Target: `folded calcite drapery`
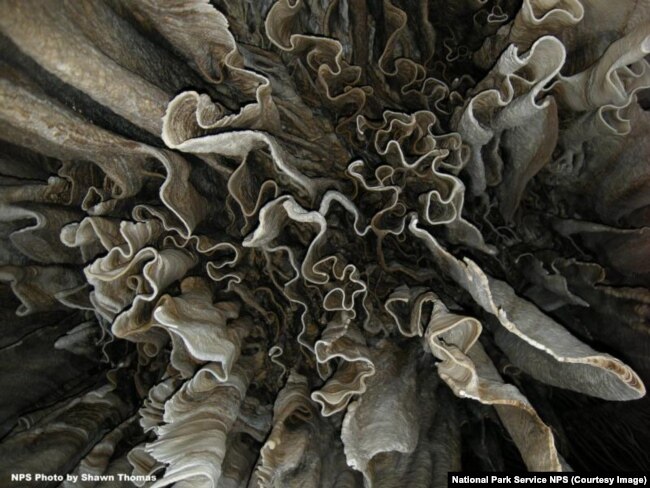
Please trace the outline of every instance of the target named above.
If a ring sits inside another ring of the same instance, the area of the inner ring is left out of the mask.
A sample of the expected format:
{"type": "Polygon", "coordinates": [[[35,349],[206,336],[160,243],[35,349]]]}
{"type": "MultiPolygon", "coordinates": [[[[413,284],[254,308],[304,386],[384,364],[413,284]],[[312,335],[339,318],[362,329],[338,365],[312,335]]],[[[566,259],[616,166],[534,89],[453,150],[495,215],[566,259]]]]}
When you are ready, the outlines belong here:
{"type": "MultiPolygon", "coordinates": [[[[0,480],[17,473],[72,474],[82,481],[64,481],[62,487],[173,486],[180,488],[446,486],[446,473],[460,469],[561,471],[575,468],[650,469],[648,408],[643,381],[650,379],[650,138],[649,98],[650,6],[631,0],[330,0],[4,0],[0,2],[0,330],[0,480]]],[[[59,486],[54,477],[35,486],[59,486]]]]}

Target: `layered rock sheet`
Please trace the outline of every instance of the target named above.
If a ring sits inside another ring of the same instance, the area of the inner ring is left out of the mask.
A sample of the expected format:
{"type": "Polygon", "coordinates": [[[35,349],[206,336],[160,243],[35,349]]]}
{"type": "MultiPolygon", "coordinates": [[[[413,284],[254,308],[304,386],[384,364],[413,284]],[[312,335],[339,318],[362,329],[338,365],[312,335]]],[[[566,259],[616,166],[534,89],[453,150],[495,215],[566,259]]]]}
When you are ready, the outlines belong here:
{"type": "MultiPolygon", "coordinates": [[[[3,309],[0,342],[0,472],[133,476],[119,484],[88,480],[82,486],[271,487],[344,487],[445,486],[447,472],[469,464],[484,469],[524,468],[543,471],[570,469],[591,434],[570,435],[577,425],[561,413],[567,401],[599,406],[642,398],[649,373],[650,189],[648,96],[643,90],[650,86],[650,9],[645,2],[592,0],[333,1],[123,0],[57,1],[3,0],[0,4],[0,277],[3,309]]],[[[643,469],[643,407],[619,418],[592,417],[605,458],[608,436],[643,469]],[[641,431],[617,437],[632,424],[641,431]]]]}

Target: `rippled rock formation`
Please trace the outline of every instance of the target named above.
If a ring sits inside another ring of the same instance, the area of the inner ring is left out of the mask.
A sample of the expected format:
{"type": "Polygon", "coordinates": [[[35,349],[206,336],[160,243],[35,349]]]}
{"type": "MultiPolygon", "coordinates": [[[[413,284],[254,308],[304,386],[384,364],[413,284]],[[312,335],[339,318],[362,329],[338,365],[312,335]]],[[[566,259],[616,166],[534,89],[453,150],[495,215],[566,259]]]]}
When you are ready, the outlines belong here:
{"type": "Polygon", "coordinates": [[[642,378],[650,379],[650,143],[649,88],[650,6],[629,0],[399,0],[213,0],[1,0],[0,5],[0,291],[2,298],[0,349],[0,480],[17,473],[133,476],[127,481],[91,481],[61,486],[291,487],[443,487],[449,470],[649,469],[650,415],[642,378]]]}

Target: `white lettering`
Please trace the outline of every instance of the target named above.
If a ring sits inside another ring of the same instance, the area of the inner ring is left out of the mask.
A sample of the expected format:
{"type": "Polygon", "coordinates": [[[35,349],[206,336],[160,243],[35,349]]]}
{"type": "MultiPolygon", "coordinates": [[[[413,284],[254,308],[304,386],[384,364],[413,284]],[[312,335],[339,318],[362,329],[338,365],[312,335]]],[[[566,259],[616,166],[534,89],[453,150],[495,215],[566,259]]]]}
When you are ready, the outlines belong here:
{"type": "Polygon", "coordinates": [[[530,477],[515,476],[514,479],[514,483],[531,484],[540,484],[547,483],[547,479],[543,477],[534,476],[530,477]]]}
{"type": "Polygon", "coordinates": [[[34,480],[37,481],[44,481],[48,482],[52,481],[56,481],[60,482],[64,481],[64,476],[62,475],[53,474],[49,475],[44,473],[36,473],[34,476],[34,480]]]}
{"type": "Polygon", "coordinates": [[[617,477],[617,484],[631,484],[636,486],[637,485],[641,484],[641,485],[645,484],[643,478],[624,477],[618,476],[617,477]]]}

